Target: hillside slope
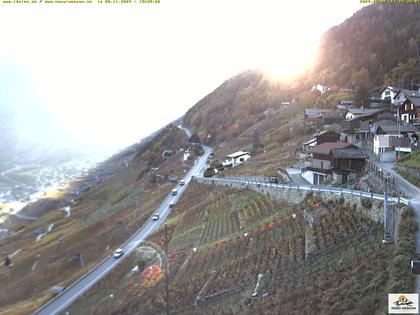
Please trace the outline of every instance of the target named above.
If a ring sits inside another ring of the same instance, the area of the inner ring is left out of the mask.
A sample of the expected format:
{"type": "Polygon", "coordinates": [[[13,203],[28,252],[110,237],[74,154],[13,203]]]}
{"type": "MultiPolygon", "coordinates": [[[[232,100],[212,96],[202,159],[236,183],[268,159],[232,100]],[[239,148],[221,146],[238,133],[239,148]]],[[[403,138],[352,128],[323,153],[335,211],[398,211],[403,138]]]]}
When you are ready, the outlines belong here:
{"type": "Polygon", "coordinates": [[[323,84],[336,85],[343,87],[356,87],[362,84],[372,87],[380,85],[386,82],[396,85],[404,83],[409,88],[412,81],[420,81],[420,73],[418,65],[420,42],[420,6],[416,4],[401,4],[374,4],[360,10],[350,18],[326,32],[323,38],[319,54],[319,59],[313,75],[315,80],[323,84]]]}
{"type": "Polygon", "coordinates": [[[185,118],[185,124],[189,126],[201,136],[203,140],[210,134],[211,136],[210,143],[214,143],[221,142],[236,136],[263,118],[262,113],[268,108],[279,108],[282,101],[288,101],[290,97],[290,92],[279,83],[270,81],[264,74],[258,71],[247,71],[237,75],[226,81],[212,92],[201,100],[186,113],[185,118]]]}
{"type": "Polygon", "coordinates": [[[0,268],[0,314],[29,314],[54,295],[48,290],[55,285],[67,286],[108,255],[140,228],[175,185],[166,178],[171,174],[181,177],[194,161],[184,161],[181,149],[189,147],[188,139],[184,131],[172,125],[164,128],[149,141],[132,147],[111,158],[84,178],[72,183],[68,191],[43,199],[27,206],[25,210],[27,215],[39,215],[38,220],[30,221],[12,218],[7,225],[15,231],[8,237],[0,240],[0,253],[10,253],[13,268],[0,268]],[[173,150],[173,155],[163,158],[160,154],[167,149],[173,150]],[[158,159],[154,160],[152,152],[159,152],[158,159]],[[157,171],[151,172],[151,166],[158,167],[157,171]],[[159,181],[155,179],[160,174],[159,181]]]}

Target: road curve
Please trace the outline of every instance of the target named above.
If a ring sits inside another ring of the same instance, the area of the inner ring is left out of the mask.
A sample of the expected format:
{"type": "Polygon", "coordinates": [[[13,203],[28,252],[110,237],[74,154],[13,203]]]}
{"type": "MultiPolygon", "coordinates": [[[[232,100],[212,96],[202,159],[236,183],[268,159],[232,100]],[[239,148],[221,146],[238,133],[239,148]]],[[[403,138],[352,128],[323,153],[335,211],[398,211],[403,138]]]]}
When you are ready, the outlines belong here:
{"type": "Polygon", "coordinates": [[[202,174],[206,166],[206,162],[212,151],[211,147],[203,146],[204,154],[196,160],[195,164],[187,173],[184,178],[185,186],[177,185],[178,194],[176,196],[168,195],[161,204],[158,209],[160,216],[159,221],[152,221],[150,217],[147,222],[128,240],[121,246],[125,254],[120,259],[116,259],[112,256],[108,257],[101,262],[88,272],[81,278],[75,282],[59,295],[33,313],[39,315],[54,315],[64,310],[68,307],[79,297],[101,279],[116,266],[135,249],[137,244],[145,239],[165,221],[170,212],[169,203],[177,201],[186,189],[192,177],[202,174]]]}

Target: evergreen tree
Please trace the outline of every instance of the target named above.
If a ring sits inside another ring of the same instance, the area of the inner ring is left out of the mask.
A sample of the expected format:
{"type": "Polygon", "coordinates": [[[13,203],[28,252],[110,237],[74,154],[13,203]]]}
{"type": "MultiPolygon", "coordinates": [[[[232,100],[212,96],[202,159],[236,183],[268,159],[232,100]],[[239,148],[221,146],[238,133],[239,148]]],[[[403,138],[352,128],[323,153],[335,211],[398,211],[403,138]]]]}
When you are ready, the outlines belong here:
{"type": "Polygon", "coordinates": [[[193,133],[189,139],[189,142],[192,143],[201,143],[201,141],[197,133],[194,133],[194,135],[193,133]]]}

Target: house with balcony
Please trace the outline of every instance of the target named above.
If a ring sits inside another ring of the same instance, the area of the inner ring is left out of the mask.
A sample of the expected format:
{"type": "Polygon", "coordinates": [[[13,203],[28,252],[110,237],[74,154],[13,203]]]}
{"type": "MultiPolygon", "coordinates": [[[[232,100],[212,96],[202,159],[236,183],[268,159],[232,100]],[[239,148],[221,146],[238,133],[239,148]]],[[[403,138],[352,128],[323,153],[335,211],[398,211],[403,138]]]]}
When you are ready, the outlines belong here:
{"type": "Polygon", "coordinates": [[[420,125],[420,97],[415,97],[411,96],[407,98],[406,98],[404,102],[403,102],[399,105],[396,106],[398,110],[400,117],[401,122],[405,124],[416,125],[420,125]]]}
{"type": "Polygon", "coordinates": [[[411,97],[418,98],[420,97],[420,89],[418,90],[414,90],[402,89],[395,95],[394,100],[394,104],[395,106],[399,106],[403,103],[404,103],[406,99],[411,97]]]}
{"type": "Polygon", "coordinates": [[[310,151],[312,158],[310,166],[307,167],[302,174],[303,177],[315,185],[321,185],[328,176],[332,176],[331,155],[331,149],[357,149],[356,146],[348,143],[340,142],[326,142],[312,148],[310,151]]]}
{"type": "Polygon", "coordinates": [[[332,179],[333,183],[340,184],[346,183],[350,180],[354,180],[359,172],[362,171],[368,158],[368,154],[364,150],[358,149],[344,148],[346,149],[333,148],[335,149],[331,149],[330,156],[331,165],[332,173],[332,179]]]}

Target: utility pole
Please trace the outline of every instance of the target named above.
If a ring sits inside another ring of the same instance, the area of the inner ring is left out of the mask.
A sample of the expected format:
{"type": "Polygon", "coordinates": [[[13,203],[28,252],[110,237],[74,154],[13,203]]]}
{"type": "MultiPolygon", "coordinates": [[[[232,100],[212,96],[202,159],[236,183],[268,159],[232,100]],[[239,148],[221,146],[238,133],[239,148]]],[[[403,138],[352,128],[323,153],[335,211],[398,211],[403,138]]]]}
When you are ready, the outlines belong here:
{"type": "Polygon", "coordinates": [[[169,309],[169,272],[168,253],[168,238],[167,225],[165,222],[165,259],[166,263],[165,280],[165,284],[166,304],[166,314],[168,315],[170,314],[169,309]]]}
{"type": "Polygon", "coordinates": [[[384,200],[384,237],[382,242],[383,244],[387,244],[393,242],[394,238],[394,222],[393,209],[389,207],[387,198],[388,196],[388,182],[389,178],[387,175],[385,178],[384,200]]]}
{"type": "Polygon", "coordinates": [[[388,225],[387,218],[388,211],[387,206],[387,178],[385,178],[384,198],[384,235],[383,242],[384,244],[387,243],[388,236],[387,229],[388,225]]]}
{"type": "Polygon", "coordinates": [[[396,163],[395,164],[400,160],[401,140],[401,124],[400,119],[399,106],[398,104],[396,111],[397,115],[398,133],[398,143],[399,147],[397,153],[396,159],[396,163]]]}

